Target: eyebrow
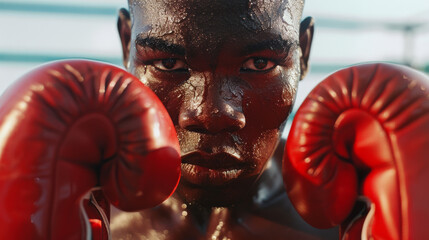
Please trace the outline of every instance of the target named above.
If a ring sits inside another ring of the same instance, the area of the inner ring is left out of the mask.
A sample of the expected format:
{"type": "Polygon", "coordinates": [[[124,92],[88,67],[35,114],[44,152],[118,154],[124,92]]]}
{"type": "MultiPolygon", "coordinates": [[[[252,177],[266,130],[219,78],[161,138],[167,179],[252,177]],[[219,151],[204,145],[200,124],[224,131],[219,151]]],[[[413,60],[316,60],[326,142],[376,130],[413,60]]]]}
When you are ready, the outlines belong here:
{"type": "Polygon", "coordinates": [[[276,39],[271,39],[247,46],[243,49],[242,54],[243,55],[247,55],[256,52],[266,50],[271,50],[276,51],[287,52],[293,44],[297,44],[297,42],[292,42],[279,38],[274,38],[276,39]]]}
{"type": "Polygon", "coordinates": [[[185,55],[185,49],[183,46],[176,44],[170,42],[160,38],[152,37],[143,37],[139,35],[137,37],[135,42],[139,45],[143,47],[147,47],[152,48],[152,49],[179,55],[185,55]]]}

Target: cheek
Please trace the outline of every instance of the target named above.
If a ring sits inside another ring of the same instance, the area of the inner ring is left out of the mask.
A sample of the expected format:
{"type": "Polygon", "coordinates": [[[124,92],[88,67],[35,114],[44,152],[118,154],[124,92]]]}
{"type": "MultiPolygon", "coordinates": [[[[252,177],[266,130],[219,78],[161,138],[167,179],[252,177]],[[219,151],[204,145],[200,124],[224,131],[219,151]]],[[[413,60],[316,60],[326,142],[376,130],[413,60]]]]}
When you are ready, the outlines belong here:
{"type": "Polygon", "coordinates": [[[169,81],[161,80],[157,77],[148,69],[144,66],[140,66],[129,69],[137,77],[147,86],[154,92],[161,101],[167,110],[174,124],[177,125],[178,121],[179,109],[180,109],[184,94],[183,95],[179,85],[169,81]]]}
{"type": "Polygon", "coordinates": [[[262,171],[264,167],[274,151],[280,136],[280,131],[277,129],[273,129],[260,132],[254,131],[248,134],[253,135],[248,137],[249,141],[246,141],[246,153],[248,154],[245,159],[252,159],[254,167],[254,172],[258,174],[262,171]]]}
{"type": "Polygon", "coordinates": [[[276,75],[266,81],[259,81],[258,84],[253,84],[251,88],[245,91],[243,95],[243,109],[246,119],[246,126],[242,131],[244,140],[245,139],[248,158],[253,160],[258,171],[261,171],[273,152],[281,135],[281,131],[280,127],[288,117],[293,105],[296,89],[296,82],[294,76],[283,74],[280,70],[276,75]]]}
{"type": "Polygon", "coordinates": [[[253,85],[251,89],[245,91],[243,98],[243,110],[247,122],[246,126],[259,129],[263,131],[265,130],[278,129],[282,123],[286,120],[292,108],[295,96],[296,88],[296,83],[289,84],[291,81],[284,80],[291,77],[281,72],[279,72],[276,76],[269,80],[253,85]]]}

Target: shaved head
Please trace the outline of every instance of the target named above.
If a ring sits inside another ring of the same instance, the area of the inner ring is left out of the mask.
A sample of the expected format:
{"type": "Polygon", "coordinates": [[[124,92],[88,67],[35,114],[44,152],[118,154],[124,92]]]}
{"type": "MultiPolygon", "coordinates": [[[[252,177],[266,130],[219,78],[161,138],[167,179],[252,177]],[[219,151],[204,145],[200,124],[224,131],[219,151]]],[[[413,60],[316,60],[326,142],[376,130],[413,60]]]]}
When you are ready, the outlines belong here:
{"type": "Polygon", "coordinates": [[[234,1],[228,0],[177,0],[173,1],[143,0],[128,0],[129,8],[131,12],[131,18],[134,14],[134,9],[139,9],[138,14],[143,13],[139,10],[143,10],[149,19],[152,16],[161,14],[167,17],[174,16],[175,21],[183,21],[187,19],[191,19],[197,17],[206,17],[210,16],[214,18],[219,15],[225,18],[241,18],[244,20],[252,20],[249,22],[241,21],[250,28],[253,28],[262,25],[262,27],[269,27],[277,18],[282,18],[287,25],[299,24],[304,4],[304,0],[238,0],[234,1]],[[197,8],[204,9],[194,16],[190,16],[189,10],[197,8]]]}

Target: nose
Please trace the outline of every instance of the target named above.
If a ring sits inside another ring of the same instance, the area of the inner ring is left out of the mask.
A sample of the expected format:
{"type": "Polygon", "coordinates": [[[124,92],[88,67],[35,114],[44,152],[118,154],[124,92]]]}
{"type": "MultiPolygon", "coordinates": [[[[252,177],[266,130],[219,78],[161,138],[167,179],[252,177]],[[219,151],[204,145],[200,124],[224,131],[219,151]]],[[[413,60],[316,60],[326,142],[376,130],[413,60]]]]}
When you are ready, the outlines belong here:
{"type": "Polygon", "coordinates": [[[179,126],[184,129],[191,131],[208,134],[215,134],[221,132],[235,132],[245,127],[246,120],[242,110],[242,94],[236,82],[225,79],[215,79],[213,75],[207,76],[207,75],[194,82],[199,82],[199,84],[192,85],[195,86],[189,90],[189,94],[180,110],[179,117],[179,126]]]}

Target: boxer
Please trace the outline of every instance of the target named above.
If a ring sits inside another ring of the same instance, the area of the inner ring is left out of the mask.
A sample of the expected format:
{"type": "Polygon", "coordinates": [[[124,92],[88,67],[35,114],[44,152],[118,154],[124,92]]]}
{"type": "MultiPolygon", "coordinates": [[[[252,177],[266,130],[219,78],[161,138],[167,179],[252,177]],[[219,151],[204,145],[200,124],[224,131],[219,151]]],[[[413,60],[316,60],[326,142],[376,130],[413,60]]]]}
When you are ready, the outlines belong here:
{"type": "Polygon", "coordinates": [[[303,79],[308,69],[308,61],[313,33],[313,22],[310,17],[301,22],[301,18],[304,2],[295,0],[272,0],[268,1],[248,0],[199,0],[129,0],[129,11],[122,9],[119,14],[118,28],[123,50],[124,66],[155,92],[165,106],[176,128],[181,149],[182,162],[181,167],[182,177],[175,195],[160,206],[139,212],[127,213],[113,210],[111,225],[113,239],[338,239],[337,229],[318,230],[307,225],[297,214],[290,203],[284,189],[280,166],[282,151],[274,153],[277,146],[284,147],[279,141],[288,116],[292,109],[299,80],[303,79]]]}

